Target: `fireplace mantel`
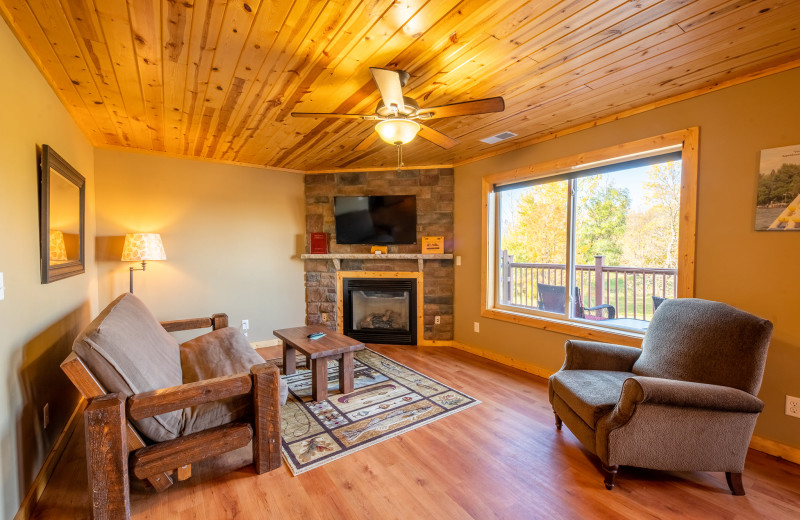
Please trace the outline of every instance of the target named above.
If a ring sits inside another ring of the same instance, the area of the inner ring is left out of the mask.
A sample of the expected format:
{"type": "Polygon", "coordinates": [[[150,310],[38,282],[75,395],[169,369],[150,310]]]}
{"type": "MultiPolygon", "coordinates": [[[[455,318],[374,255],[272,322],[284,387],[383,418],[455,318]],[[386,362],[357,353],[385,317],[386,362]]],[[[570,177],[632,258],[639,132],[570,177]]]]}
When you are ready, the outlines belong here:
{"type": "Polygon", "coordinates": [[[379,254],[367,254],[363,253],[359,254],[349,253],[329,253],[327,254],[303,254],[299,257],[304,260],[329,259],[333,261],[336,271],[340,271],[340,259],[347,259],[374,260],[384,260],[388,259],[401,260],[418,260],[419,270],[422,271],[424,260],[453,260],[453,254],[423,254],[401,253],[379,254]]]}

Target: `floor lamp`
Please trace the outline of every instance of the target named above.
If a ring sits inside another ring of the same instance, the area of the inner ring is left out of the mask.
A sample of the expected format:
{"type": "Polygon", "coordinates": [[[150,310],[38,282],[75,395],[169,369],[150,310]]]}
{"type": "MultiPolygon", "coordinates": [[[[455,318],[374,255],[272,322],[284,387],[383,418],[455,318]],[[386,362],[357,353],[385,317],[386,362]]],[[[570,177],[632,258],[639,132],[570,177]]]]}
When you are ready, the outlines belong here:
{"type": "Polygon", "coordinates": [[[130,267],[130,293],[133,293],[133,271],[145,271],[146,267],[146,261],[151,260],[166,260],[166,256],[160,234],[154,233],[127,233],[125,239],[121,261],[141,261],[143,267],[139,268],[130,267]]]}

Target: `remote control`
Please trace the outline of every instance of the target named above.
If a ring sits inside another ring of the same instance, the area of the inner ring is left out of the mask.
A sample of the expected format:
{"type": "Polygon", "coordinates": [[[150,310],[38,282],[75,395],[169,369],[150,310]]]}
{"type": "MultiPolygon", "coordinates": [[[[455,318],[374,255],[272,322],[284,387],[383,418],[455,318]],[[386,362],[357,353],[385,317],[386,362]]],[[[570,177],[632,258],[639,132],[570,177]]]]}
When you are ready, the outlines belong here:
{"type": "Polygon", "coordinates": [[[315,340],[325,336],[325,333],[317,332],[315,333],[309,334],[307,337],[312,340],[315,340]]]}

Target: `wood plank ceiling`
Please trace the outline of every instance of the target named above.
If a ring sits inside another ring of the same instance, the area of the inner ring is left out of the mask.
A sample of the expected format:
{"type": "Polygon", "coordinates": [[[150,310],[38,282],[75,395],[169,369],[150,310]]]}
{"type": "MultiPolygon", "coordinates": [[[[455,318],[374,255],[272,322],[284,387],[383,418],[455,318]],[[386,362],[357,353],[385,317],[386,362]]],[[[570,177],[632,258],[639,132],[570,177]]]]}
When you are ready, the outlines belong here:
{"type": "Polygon", "coordinates": [[[330,0],[324,1],[272,0],[0,0],[0,11],[81,128],[96,146],[119,146],[299,170],[393,166],[397,163],[394,147],[379,141],[363,153],[352,149],[373,130],[374,121],[291,118],[291,111],[372,113],[380,98],[367,67],[405,69],[411,77],[403,92],[424,107],[494,96],[504,96],[507,109],[501,113],[434,120],[429,125],[461,141],[448,151],[419,138],[403,148],[407,165],[457,164],[485,154],[508,150],[523,142],[735,78],[751,75],[772,67],[793,66],[800,57],[800,1],[796,0],[462,0],[330,0]],[[490,146],[478,140],[507,130],[519,137],[490,146]]]}

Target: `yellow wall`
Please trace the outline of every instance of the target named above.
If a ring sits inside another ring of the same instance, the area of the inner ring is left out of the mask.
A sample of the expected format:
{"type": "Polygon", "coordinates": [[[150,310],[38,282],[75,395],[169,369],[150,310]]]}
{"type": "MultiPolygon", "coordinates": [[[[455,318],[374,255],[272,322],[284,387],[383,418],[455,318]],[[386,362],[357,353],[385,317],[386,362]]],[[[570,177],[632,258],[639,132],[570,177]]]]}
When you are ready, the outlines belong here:
{"type": "Polygon", "coordinates": [[[146,272],[134,272],[134,291],[161,320],[207,316],[219,312],[228,313],[231,326],[240,326],[242,318],[250,321],[249,340],[254,341],[273,339],[272,330],[305,324],[303,264],[298,255],[303,244],[305,224],[303,174],[133,152],[97,149],[96,154],[98,279],[100,304],[104,305],[129,288],[129,267],[140,263],[120,262],[124,234],[128,232],[156,232],[161,234],[168,260],[147,262],[146,272]]]}
{"type": "Polygon", "coordinates": [[[754,208],[760,149],[799,144],[800,102],[797,97],[800,68],[725,89],[503,155],[455,168],[455,255],[462,255],[462,265],[456,268],[455,341],[552,371],[562,365],[565,335],[480,317],[480,233],[480,178],[485,175],[694,126],[700,126],[700,152],[697,226],[696,297],[721,301],[771,320],[775,327],[760,397],[767,404],[755,430],[757,435],[800,449],[800,420],[784,415],[784,394],[800,396],[800,320],[798,308],[800,233],[754,231],[754,208]],[[480,333],[473,333],[474,321],[480,322],[480,333]]]}
{"type": "Polygon", "coordinates": [[[70,351],[72,340],[98,310],[94,247],[95,225],[94,164],[93,149],[4,22],[0,24],[0,70],[5,71],[5,80],[0,82],[0,177],[0,268],[5,280],[5,299],[0,304],[0,416],[0,518],[12,518],[77,403],[78,396],[60,370],[59,364],[70,351]],[[45,285],[40,284],[37,151],[44,144],[48,144],[86,178],[86,248],[87,268],[84,274],[45,285]],[[42,430],[42,406],[50,403],[50,424],[46,430],[42,430]]]}

